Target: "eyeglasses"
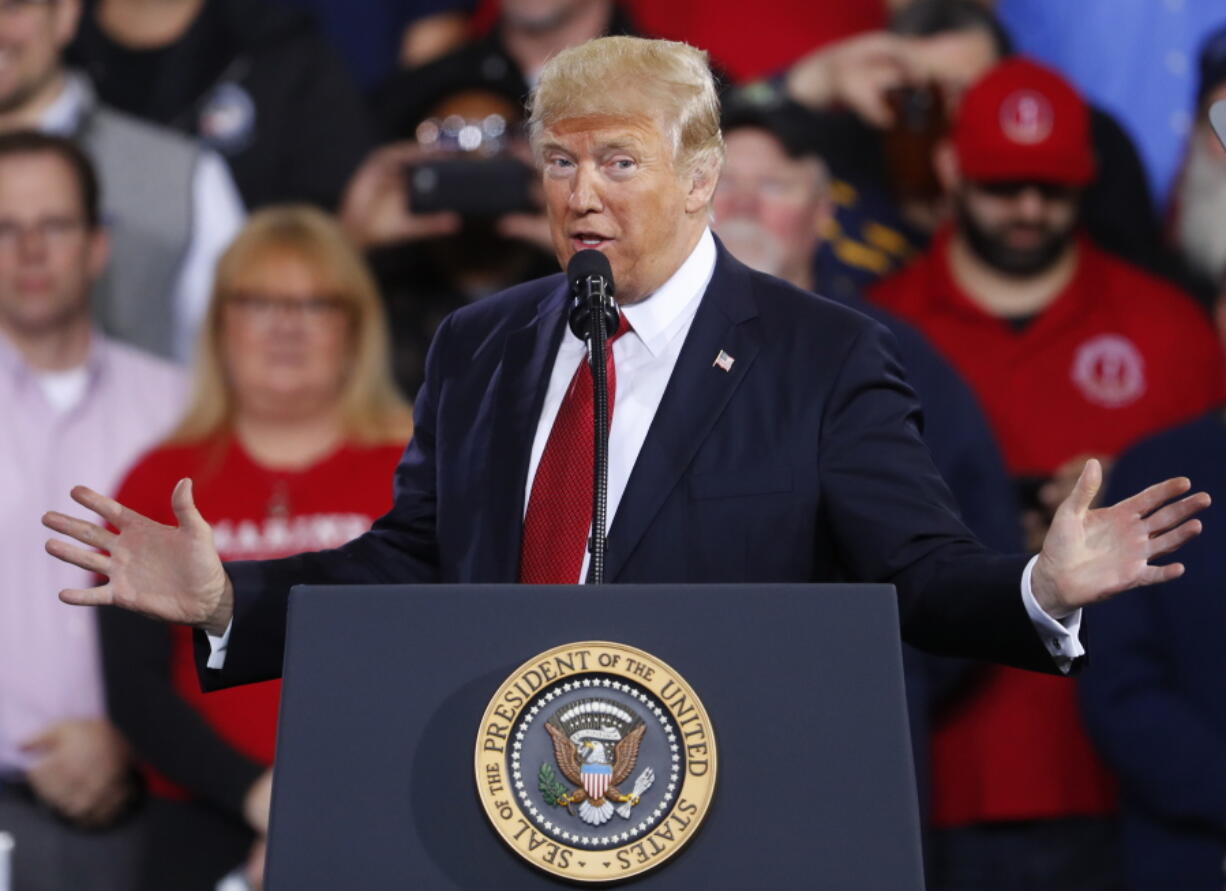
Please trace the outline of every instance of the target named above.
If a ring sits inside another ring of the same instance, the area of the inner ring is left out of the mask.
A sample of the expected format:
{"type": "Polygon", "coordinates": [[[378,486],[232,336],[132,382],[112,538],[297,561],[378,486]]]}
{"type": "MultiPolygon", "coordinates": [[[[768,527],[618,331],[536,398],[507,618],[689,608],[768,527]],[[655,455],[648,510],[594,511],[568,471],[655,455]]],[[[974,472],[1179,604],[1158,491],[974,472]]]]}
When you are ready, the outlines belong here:
{"type": "Polygon", "coordinates": [[[316,295],[304,298],[288,298],[248,292],[242,292],[230,296],[226,303],[256,323],[265,323],[282,314],[287,314],[310,323],[321,323],[336,318],[345,312],[349,303],[337,295],[316,295]]]}
{"type": "MultiPolygon", "coordinates": [[[[26,224],[11,220],[0,220],[0,250],[11,250],[19,245],[32,233],[36,233],[42,243],[54,247],[65,245],[82,233],[86,227],[85,221],[79,218],[55,216],[43,218],[31,224],[26,224]]],[[[1,5],[5,0],[0,0],[1,5]]]]}

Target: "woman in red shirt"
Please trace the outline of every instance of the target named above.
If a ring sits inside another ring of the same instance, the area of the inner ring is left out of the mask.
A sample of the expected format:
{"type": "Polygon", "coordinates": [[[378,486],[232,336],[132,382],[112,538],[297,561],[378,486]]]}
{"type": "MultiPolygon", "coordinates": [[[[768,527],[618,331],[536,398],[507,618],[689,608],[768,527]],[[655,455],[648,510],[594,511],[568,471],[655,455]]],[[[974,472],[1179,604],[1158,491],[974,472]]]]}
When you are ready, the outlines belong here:
{"type": "MultiPolygon", "coordinates": [[[[391,381],[386,327],[375,283],[332,219],[309,207],[286,206],[257,212],[219,262],[213,296],[199,342],[192,403],[174,434],[132,468],[117,496],[134,509],[168,525],[175,522],[166,494],[181,477],[192,477],[197,506],[211,524],[222,559],[263,559],[338,546],[364,532],[392,503],[388,481],[411,432],[410,412],[391,381]]],[[[113,716],[142,761],[151,793],[147,889],[209,890],[253,853],[249,876],[258,885],[267,822],[280,683],[274,681],[203,696],[195,676],[190,628],[158,624],[117,610],[107,612],[101,622],[108,695],[113,716]]]]}

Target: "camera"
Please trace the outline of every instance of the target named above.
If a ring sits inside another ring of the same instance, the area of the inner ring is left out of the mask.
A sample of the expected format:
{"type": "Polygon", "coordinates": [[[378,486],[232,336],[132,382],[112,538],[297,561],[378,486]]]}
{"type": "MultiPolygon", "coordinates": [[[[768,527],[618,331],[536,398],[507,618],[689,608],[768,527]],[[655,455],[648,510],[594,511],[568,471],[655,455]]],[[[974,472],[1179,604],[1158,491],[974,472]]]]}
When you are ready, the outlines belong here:
{"type": "Polygon", "coordinates": [[[503,117],[493,114],[477,121],[452,114],[443,120],[427,119],[418,126],[416,136],[418,143],[431,151],[434,156],[411,164],[406,168],[407,198],[411,212],[422,214],[449,211],[468,217],[494,217],[509,213],[539,211],[533,196],[534,170],[508,152],[509,127],[503,117]]]}
{"type": "Polygon", "coordinates": [[[534,212],[538,210],[532,196],[533,170],[516,158],[504,156],[488,158],[443,157],[415,163],[407,168],[409,206],[413,212],[421,214],[450,211],[473,217],[494,216],[517,212],[534,212]]]}

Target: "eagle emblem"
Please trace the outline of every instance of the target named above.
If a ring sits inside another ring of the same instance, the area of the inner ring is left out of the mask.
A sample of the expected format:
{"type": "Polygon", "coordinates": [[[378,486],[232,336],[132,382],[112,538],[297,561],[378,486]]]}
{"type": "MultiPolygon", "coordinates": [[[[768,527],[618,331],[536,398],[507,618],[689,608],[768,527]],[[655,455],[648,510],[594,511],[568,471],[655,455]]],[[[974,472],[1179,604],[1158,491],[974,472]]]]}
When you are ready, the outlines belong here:
{"type": "Polygon", "coordinates": [[[625,819],[630,819],[631,811],[654,781],[654,773],[649,766],[639,774],[629,795],[619,789],[634,769],[646,724],[636,713],[615,701],[590,697],[567,704],[546,721],[545,727],[552,739],[555,759],[562,775],[575,787],[570,791],[559,781],[548,763],[543,764],[538,776],[540,789],[549,805],[565,807],[589,825],[598,826],[610,821],[615,813],[625,819]]]}

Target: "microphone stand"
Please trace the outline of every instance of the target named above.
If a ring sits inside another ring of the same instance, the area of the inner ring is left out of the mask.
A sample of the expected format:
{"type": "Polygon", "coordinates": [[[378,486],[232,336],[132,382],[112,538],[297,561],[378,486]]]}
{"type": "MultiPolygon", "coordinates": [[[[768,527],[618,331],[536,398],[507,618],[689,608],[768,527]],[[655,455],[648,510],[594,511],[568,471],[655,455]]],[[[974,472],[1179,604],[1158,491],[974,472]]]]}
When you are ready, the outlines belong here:
{"type": "Polygon", "coordinates": [[[588,580],[592,584],[604,584],[607,516],[609,410],[607,370],[605,352],[609,335],[606,308],[610,300],[601,278],[593,276],[587,279],[587,299],[590,315],[590,336],[588,340],[588,359],[592,373],[593,393],[594,452],[593,457],[593,504],[591,537],[589,543],[591,557],[588,580]]]}

